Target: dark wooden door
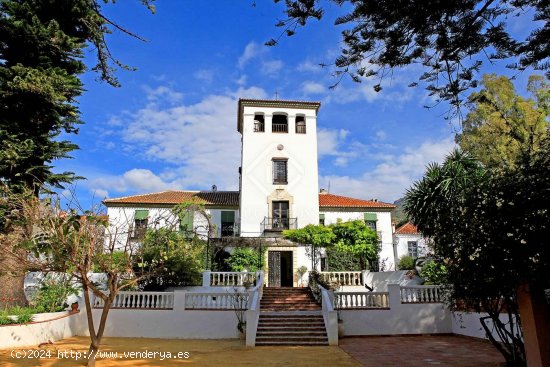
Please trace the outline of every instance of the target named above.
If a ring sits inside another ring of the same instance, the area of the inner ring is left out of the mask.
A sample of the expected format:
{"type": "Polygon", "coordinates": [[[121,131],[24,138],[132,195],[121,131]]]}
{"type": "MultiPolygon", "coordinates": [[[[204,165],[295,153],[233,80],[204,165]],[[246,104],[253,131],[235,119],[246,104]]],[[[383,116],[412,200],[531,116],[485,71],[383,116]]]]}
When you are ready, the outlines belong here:
{"type": "Polygon", "coordinates": [[[268,251],[268,268],[269,272],[268,277],[268,283],[269,287],[281,287],[281,251],[268,251]]]}

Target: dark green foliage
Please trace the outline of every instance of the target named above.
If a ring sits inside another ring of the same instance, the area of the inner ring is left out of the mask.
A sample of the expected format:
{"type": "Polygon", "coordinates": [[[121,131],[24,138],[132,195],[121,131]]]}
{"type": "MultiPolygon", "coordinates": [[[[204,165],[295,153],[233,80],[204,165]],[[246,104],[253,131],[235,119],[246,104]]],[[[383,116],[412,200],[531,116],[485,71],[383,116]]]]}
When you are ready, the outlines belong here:
{"type": "Polygon", "coordinates": [[[142,251],[141,255],[142,261],[135,264],[135,272],[138,277],[144,272],[147,273],[149,268],[156,268],[154,277],[147,277],[139,283],[144,290],[163,290],[169,287],[195,285],[199,285],[201,281],[202,262],[203,262],[206,244],[197,238],[189,239],[184,234],[166,229],[148,231],[142,244],[142,251]]]}
{"type": "Polygon", "coordinates": [[[430,285],[438,285],[447,284],[447,270],[445,265],[433,260],[426,262],[421,271],[420,276],[425,279],[425,284],[430,285]]]}
{"type": "Polygon", "coordinates": [[[231,271],[236,271],[240,272],[244,271],[255,272],[261,269],[262,260],[265,254],[265,247],[260,253],[258,249],[247,247],[239,247],[232,250],[230,255],[225,261],[229,266],[231,271]]]}
{"type": "Polygon", "coordinates": [[[328,247],[326,250],[326,253],[329,271],[358,271],[362,270],[360,261],[359,257],[354,254],[345,252],[339,251],[332,247],[328,247]]]}
{"type": "Polygon", "coordinates": [[[407,255],[403,255],[399,260],[398,265],[398,269],[401,270],[414,270],[415,268],[415,259],[412,257],[407,255]]]}
{"type": "Polygon", "coordinates": [[[546,242],[550,235],[550,223],[547,218],[550,205],[550,140],[546,138],[536,152],[520,153],[513,167],[492,168],[487,170],[466,154],[456,151],[446,158],[443,165],[430,165],[424,177],[407,192],[405,209],[413,222],[423,234],[433,239],[433,248],[435,255],[444,260],[448,282],[453,285],[450,292],[451,305],[461,304],[467,307],[487,312],[501,334],[501,340],[492,340],[510,364],[521,366],[526,364],[520,326],[511,319],[509,326],[514,334],[507,333],[499,317],[501,311],[518,316],[516,289],[525,283],[538,292],[550,287],[550,248],[546,242]]]}
{"type": "MultiPolygon", "coordinates": [[[[550,66],[550,31],[547,0],[496,1],[490,0],[420,0],[406,1],[384,0],[377,1],[331,0],[347,12],[336,20],[335,25],[346,26],[342,33],[344,47],[334,62],[339,74],[349,74],[352,80],[360,82],[362,78],[369,77],[378,81],[391,74],[392,68],[416,64],[423,65],[425,70],[418,79],[426,83],[428,92],[438,100],[447,100],[457,108],[461,103],[461,92],[477,86],[476,75],[484,61],[495,62],[501,59],[513,60],[508,66],[519,70],[529,67],[546,71],[550,66]],[[524,38],[519,38],[509,31],[512,27],[507,23],[514,17],[522,17],[525,24],[535,19],[538,23],[531,22],[530,33],[524,38]]],[[[287,18],[276,25],[291,31],[287,35],[294,35],[296,27],[305,25],[309,18],[320,19],[323,14],[323,6],[320,0],[287,0],[286,5],[287,18]]],[[[374,91],[380,91],[382,86],[378,82],[374,87],[374,91]]],[[[278,41],[270,40],[267,45],[275,45],[278,41]]]]}
{"type": "Polygon", "coordinates": [[[78,290],[68,281],[62,280],[46,279],[41,285],[39,289],[36,293],[31,303],[34,308],[37,312],[56,312],[61,311],[67,307],[66,300],[69,295],[78,293],[78,290]]]}
{"type": "MultiPolygon", "coordinates": [[[[78,132],[78,125],[82,123],[76,99],[83,93],[83,85],[79,78],[86,68],[83,60],[85,46],[92,45],[97,53],[97,65],[92,69],[100,72],[100,78],[113,85],[118,85],[111,63],[125,67],[112,58],[104,39],[105,33],[110,33],[109,26],[114,24],[101,15],[101,5],[110,1],[88,0],[5,0],[0,2],[0,179],[15,187],[27,187],[37,193],[42,185],[58,187],[77,178],[72,172],[57,173],[53,171],[52,161],[69,157],[69,153],[78,148],[76,144],[58,137],[63,134],[74,134],[78,132]]],[[[142,0],[149,5],[149,0],[142,0]]]]}

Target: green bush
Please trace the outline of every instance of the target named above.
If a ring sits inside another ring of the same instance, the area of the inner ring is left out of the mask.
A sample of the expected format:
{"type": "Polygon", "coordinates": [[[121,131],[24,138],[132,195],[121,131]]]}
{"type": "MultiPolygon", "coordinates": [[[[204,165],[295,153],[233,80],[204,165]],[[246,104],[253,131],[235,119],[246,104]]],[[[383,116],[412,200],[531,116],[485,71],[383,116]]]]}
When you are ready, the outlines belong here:
{"type": "Polygon", "coordinates": [[[415,259],[412,257],[407,255],[403,255],[399,260],[398,265],[398,269],[401,270],[414,270],[415,268],[415,259]]]}
{"type": "Polygon", "coordinates": [[[427,262],[422,268],[420,276],[425,279],[425,284],[430,285],[438,285],[447,283],[447,271],[446,267],[442,264],[438,262],[432,260],[427,262]]]}
{"type": "Polygon", "coordinates": [[[238,247],[233,250],[230,255],[225,261],[230,267],[231,271],[235,271],[240,272],[245,271],[254,272],[261,269],[260,265],[262,262],[261,260],[265,253],[265,249],[260,253],[255,249],[247,247],[238,247]]]}
{"type": "Polygon", "coordinates": [[[34,308],[36,312],[56,312],[61,311],[67,307],[66,300],[69,295],[78,293],[78,291],[75,287],[71,285],[69,281],[65,280],[46,279],[41,285],[34,297],[31,304],[34,308]]]}
{"type": "Polygon", "coordinates": [[[5,311],[1,311],[0,314],[0,325],[7,325],[14,324],[14,320],[10,317],[9,318],[9,313],[5,311]]]}
{"type": "Polygon", "coordinates": [[[35,310],[31,308],[27,307],[15,307],[8,311],[13,316],[15,316],[15,323],[12,319],[12,323],[22,324],[30,322],[33,320],[33,316],[35,312],[35,310]]]}

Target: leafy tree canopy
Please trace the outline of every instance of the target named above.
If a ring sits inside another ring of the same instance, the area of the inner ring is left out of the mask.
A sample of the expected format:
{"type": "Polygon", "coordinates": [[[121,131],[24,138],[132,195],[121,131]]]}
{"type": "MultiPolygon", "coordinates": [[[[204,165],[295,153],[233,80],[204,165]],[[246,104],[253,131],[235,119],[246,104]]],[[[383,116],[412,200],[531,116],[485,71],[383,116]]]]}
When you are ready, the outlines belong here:
{"type": "MultiPolygon", "coordinates": [[[[52,161],[69,157],[69,153],[78,148],[73,142],[59,139],[61,133],[74,134],[78,132],[78,125],[82,123],[76,101],[83,91],[83,85],[79,78],[86,68],[83,60],[85,48],[89,45],[96,49],[97,63],[92,69],[99,73],[99,78],[115,86],[119,85],[114,73],[116,66],[125,67],[110,55],[104,36],[114,28],[129,33],[102,15],[101,7],[112,0],[5,0],[0,2],[0,179],[13,187],[27,187],[38,193],[41,185],[58,187],[77,178],[72,172],[53,173],[52,161]]],[[[151,0],[140,0],[152,10],[151,0]]]]}
{"type": "MultiPolygon", "coordinates": [[[[439,100],[448,101],[457,108],[462,102],[461,94],[466,90],[477,86],[476,74],[480,69],[484,60],[492,62],[502,59],[510,59],[509,67],[521,70],[530,67],[540,70],[547,70],[550,66],[550,34],[548,2],[544,0],[452,0],[448,1],[430,0],[397,1],[393,0],[368,1],[355,0],[285,0],[287,17],[277,23],[288,36],[292,36],[298,27],[302,27],[311,19],[322,19],[327,3],[336,3],[346,13],[337,18],[335,24],[346,27],[342,32],[343,47],[335,62],[338,75],[348,74],[355,81],[359,82],[363,78],[374,78],[380,80],[389,75],[393,68],[416,64],[424,66],[426,71],[419,76],[419,80],[427,83],[427,90],[439,100]],[[520,17],[531,24],[530,33],[523,39],[510,32],[510,19],[520,17]]],[[[279,39],[271,39],[266,45],[276,45],[279,39]]],[[[374,87],[377,92],[382,89],[379,81],[374,87]]]]}
{"type": "Polygon", "coordinates": [[[532,99],[523,98],[517,94],[512,83],[505,77],[492,74],[482,76],[482,90],[471,95],[469,99],[471,110],[462,124],[462,133],[458,135],[456,139],[461,148],[470,153],[487,167],[497,167],[514,166],[521,155],[528,156],[540,151],[543,139],[547,136],[550,123],[548,119],[550,112],[550,86],[541,76],[531,76],[529,81],[528,88],[532,95],[532,99]]]}

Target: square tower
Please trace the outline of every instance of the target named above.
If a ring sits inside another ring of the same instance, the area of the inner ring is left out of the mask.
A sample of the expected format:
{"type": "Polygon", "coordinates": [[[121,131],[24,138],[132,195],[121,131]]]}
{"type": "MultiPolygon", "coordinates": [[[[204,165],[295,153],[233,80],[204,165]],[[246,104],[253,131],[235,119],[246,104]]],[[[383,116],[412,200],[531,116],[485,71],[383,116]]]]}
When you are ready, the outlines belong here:
{"type": "Polygon", "coordinates": [[[240,228],[241,236],[249,237],[262,236],[278,236],[282,230],[300,228],[310,224],[318,224],[319,216],[317,143],[316,121],[320,103],[295,101],[240,99],[238,106],[238,130],[242,136],[240,179],[240,228]]]}

